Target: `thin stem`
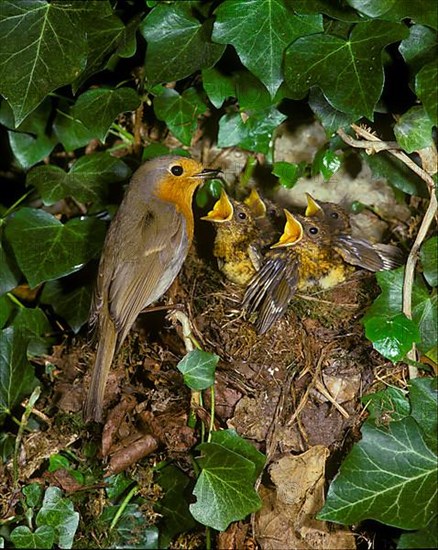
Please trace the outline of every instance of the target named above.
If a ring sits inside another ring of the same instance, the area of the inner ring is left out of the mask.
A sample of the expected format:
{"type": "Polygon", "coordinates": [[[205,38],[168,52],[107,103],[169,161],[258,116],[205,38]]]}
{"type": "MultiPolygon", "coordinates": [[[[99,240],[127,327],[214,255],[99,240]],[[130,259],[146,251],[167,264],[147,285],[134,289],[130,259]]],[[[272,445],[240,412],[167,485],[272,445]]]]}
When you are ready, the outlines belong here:
{"type": "Polygon", "coordinates": [[[112,531],[126,508],[130,501],[135,495],[138,490],[138,485],[135,485],[130,491],[120,506],[120,507],[117,511],[111,523],[110,527],[110,531],[112,531]]]}

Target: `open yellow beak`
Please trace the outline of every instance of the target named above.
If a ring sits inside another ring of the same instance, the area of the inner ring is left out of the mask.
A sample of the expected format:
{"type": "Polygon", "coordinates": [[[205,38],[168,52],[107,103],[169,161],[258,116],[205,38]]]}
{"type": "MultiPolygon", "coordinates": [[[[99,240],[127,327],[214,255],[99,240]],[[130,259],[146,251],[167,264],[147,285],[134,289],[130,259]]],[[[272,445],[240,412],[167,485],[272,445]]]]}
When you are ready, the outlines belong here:
{"type": "Polygon", "coordinates": [[[304,232],[302,224],[286,209],[283,210],[286,216],[286,221],[283,233],[280,238],[278,242],[274,244],[270,247],[271,249],[284,247],[291,246],[296,244],[303,238],[304,232]]]}
{"type": "Polygon", "coordinates": [[[243,201],[250,209],[255,219],[256,218],[261,218],[266,216],[266,206],[262,200],[259,194],[255,188],[252,187],[250,195],[243,201]]]}
{"type": "Polygon", "coordinates": [[[222,188],[220,198],[214,205],[212,210],[205,216],[201,217],[202,220],[219,223],[220,223],[232,220],[234,210],[231,201],[224,190],[222,188]]]}
{"type": "Polygon", "coordinates": [[[307,203],[307,207],[305,212],[305,216],[308,217],[312,217],[322,213],[322,209],[309,193],[306,193],[307,203]]]}

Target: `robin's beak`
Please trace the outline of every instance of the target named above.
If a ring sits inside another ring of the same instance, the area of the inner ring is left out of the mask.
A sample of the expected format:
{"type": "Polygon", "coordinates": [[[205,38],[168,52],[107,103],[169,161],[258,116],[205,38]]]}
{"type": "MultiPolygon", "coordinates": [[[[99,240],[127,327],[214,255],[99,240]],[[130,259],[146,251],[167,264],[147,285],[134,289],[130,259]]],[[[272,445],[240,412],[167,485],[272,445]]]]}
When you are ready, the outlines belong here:
{"type": "Polygon", "coordinates": [[[266,216],[266,206],[262,200],[259,194],[255,188],[252,188],[250,195],[243,201],[250,209],[255,218],[262,218],[266,216]]]}
{"type": "Polygon", "coordinates": [[[233,215],[233,206],[225,191],[222,189],[220,198],[214,205],[212,210],[205,216],[200,219],[213,222],[219,222],[219,223],[231,220],[233,215]]]}
{"type": "Polygon", "coordinates": [[[307,207],[305,212],[305,216],[308,217],[312,217],[317,215],[321,213],[322,211],[321,207],[319,205],[315,199],[308,193],[306,193],[307,203],[307,207]]]}
{"type": "Polygon", "coordinates": [[[285,247],[294,245],[299,242],[302,238],[304,234],[303,226],[288,210],[284,209],[286,217],[286,222],[283,233],[280,238],[278,242],[274,244],[270,247],[271,249],[285,247]]]}
{"type": "Polygon", "coordinates": [[[222,170],[218,169],[213,169],[205,168],[200,172],[198,173],[193,176],[195,178],[200,178],[205,180],[210,179],[217,177],[221,172],[222,174],[222,170]]]}

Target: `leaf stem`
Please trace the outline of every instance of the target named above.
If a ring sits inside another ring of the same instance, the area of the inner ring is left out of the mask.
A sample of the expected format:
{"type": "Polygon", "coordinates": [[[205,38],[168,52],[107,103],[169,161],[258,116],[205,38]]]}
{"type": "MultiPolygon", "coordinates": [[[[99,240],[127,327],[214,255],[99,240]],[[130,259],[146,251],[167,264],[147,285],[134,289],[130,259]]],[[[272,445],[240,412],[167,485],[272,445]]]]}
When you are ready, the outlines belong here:
{"type": "Polygon", "coordinates": [[[112,531],[126,508],[130,501],[135,495],[139,488],[137,484],[130,490],[130,491],[125,498],[116,513],[111,523],[110,528],[109,530],[112,531]]]}
{"type": "Polygon", "coordinates": [[[6,218],[19,204],[33,192],[33,189],[30,189],[30,190],[19,198],[13,205],[9,207],[5,213],[4,212],[3,218],[6,218]]]}

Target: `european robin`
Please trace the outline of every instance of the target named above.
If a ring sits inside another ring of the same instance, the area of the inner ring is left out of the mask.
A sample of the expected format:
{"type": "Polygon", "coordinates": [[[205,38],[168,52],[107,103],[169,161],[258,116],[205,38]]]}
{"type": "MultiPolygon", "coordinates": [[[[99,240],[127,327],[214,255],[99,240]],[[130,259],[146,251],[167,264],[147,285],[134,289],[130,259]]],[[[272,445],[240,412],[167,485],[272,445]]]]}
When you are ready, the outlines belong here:
{"type": "Polygon", "coordinates": [[[304,291],[316,286],[322,289],[329,289],[344,281],[349,273],[353,268],[347,265],[330,245],[331,235],[327,225],[316,219],[291,214],[288,210],[284,210],[286,218],[284,231],[278,242],[271,246],[271,250],[266,253],[263,265],[251,281],[246,290],[243,302],[245,311],[248,315],[257,312],[258,316],[255,324],[257,332],[263,334],[284,314],[290,301],[297,290],[304,291]]]}
{"type": "Polygon", "coordinates": [[[145,163],[135,172],[120,206],[108,229],[101,257],[95,291],[90,316],[90,324],[95,327],[98,339],[96,358],[91,378],[91,383],[85,404],[84,416],[86,420],[102,421],[104,392],[108,375],[114,354],[118,351],[139,313],[165,293],[179,273],[192,241],[194,225],[192,200],[195,189],[206,179],[216,176],[219,171],[204,168],[199,162],[184,157],[168,155],[156,158],[145,163]]]}
{"type": "Polygon", "coordinates": [[[214,205],[212,210],[201,219],[214,223],[216,227],[216,234],[214,243],[213,254],[217,260],[220,271],[231,281],[243,286],[247,284],[259,268],[262,260],[260,242],[260,232],[254,216],[249,206],[230,198],[222,188],[220,199],[214,205]]]}
{"type": "Polygon", "coordinates": [[[313,198],[310,194],[306,193],[307,201],[307,207],[305,215],[309,217],[313,217],[327,224],[331,234],[331,244],[347,263],[358,266],[372,272],[393,269],[404,264],[404,258],[402,253],[399,248],[393,245],[380,243],[374,244],[366,239],[352,236],[350,222],[348,214],[340,205],[334,203],[318,201],[313,198]]]}
{"type": "Polygon", "coordinates": [[[279,238],[284,226],[285,220],[283,209],[267,198],[262,198],[256,189],[252,188],[249,196],[243,201],[250,209],[257,225],[259,228],[266,244],[270,244],[279,238]]]}

